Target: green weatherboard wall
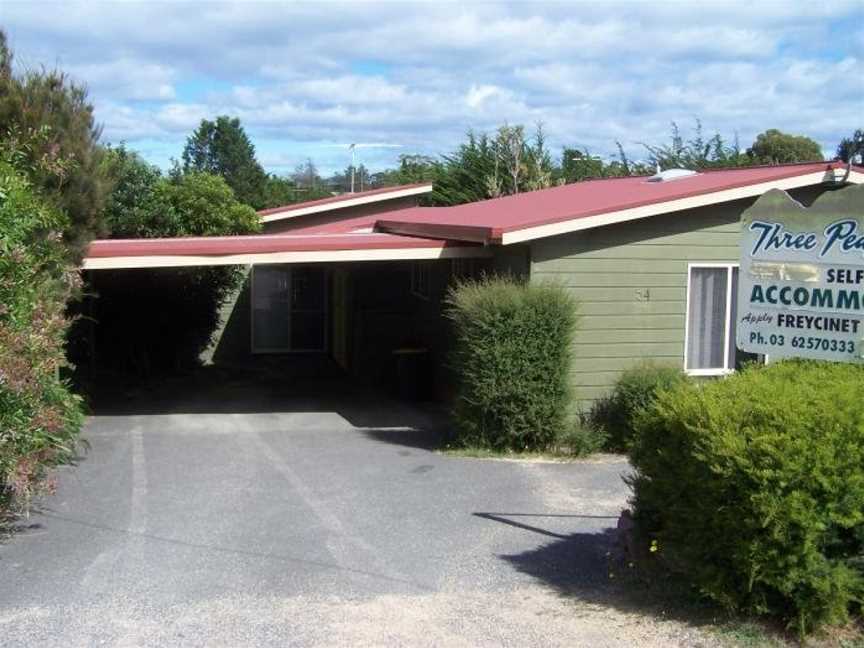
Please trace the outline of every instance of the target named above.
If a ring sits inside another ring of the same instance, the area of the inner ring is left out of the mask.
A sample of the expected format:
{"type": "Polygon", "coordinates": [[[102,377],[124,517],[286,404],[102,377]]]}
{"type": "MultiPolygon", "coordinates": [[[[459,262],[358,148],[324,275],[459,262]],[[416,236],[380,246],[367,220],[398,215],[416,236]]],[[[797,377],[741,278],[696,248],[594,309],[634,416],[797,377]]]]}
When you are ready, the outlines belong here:
{"type": "MultiPolygon", "coordinates": [[[[584,407],[608,392],[621,372],[644,359],[683,367],[684,352],[687,274],[689,263],[739,263],[740,215],[754,200],[748,199],[679,212],[533,241],[530,245],[530,275],[532,281],[554,280],[564,284],[581,302],[581,325],[575,341],[575,362],[573,379],[579,401],[584,407]]],[[[807,204],[822,190],[809,189],[790,193],[807,204]]]]}

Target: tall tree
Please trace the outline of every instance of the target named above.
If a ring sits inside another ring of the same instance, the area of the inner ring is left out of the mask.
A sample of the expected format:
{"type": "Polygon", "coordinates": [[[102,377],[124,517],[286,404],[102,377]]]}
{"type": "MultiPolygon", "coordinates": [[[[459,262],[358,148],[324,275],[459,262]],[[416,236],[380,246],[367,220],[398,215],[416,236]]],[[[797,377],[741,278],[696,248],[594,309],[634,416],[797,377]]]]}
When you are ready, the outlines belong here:
{"type": "Polygon", "coordinates": [[[776,129],[770,129],[758,135],[746,154],[756,163],[765,164],[778,164],[824,160],[820,145],[811,138],[804,136],[798,136],[784,133],[776,129]]]}
{"type": "Polygon", "coordinates": [[[434,178],[435,186],[430,201],[434,204],[451,205],[520,193],[552,186],[555,171],[551,156],[546,146],[542,125],[538,125],[533,138],[526,138],[524,127],[504,124],[496,132],[494,138],[469,132],[466,141],[451,155],[443,157],[442,162],[436,164],[434,178]]]}
{"type": "Polygon", "coordinates": [[[851,162],[857,164],[864,164],[864,130],[857,129],[850,138],[843,138],[837,148],[837,157],[846,163],[851,162]]]}
{"type": "Polygon", "coordinates": [[[693,136],[689,139],[685,139],[676,122],[672,122],[669,143],[661,146],[643,145],[649,153],[647,163],[650,170],[659,169],[682,168],[696,170],[714,168],[743,166],[752,164],[752,160],[743,154],[736,139],[732,145],[727,144],[726,140],[717,132],[706,139],[701,122],[697,118],[693,136]]]}
{"type": "Polygon", "coordinates": [[[302,191],[317,191],[324,184],[316,166],[311,158],[307,158],[307,160],[297,166],[291,176],[298,189],[302,191]]]}
{"type": "Polygon", "coordinates": [[[239,201],[258,209],[263,208],[266,174],[255,156],[255,148],[238,119],[220,115],[215,121],[203,120],[197,130],[188,138],[182,154],[183,168],[185,172],[203,172],[222,176],[239,201]]]}
{"type": "Polygon", "coordinates": [[[88,240],[104,231],[100,220],[105,194],[110,187],[101,167],[102,148],[99,143],[101,128],[96,124],[86,88],[73,82],[62,71],[42,69],[15,74],[12,69],[13,55],[7,45],[5,33],[0,32],[0,136],[8,140],[29,170],[32,181],[38,189],[55,197],[57,205],[70,217],[63,236],[73,250],[80,253],[88,240]]]}
{"type": "Polygon", "coordinates": [[[396,176],[397,184],[415,184],[433,181],[435,174],[435,161],[432,157],[423,155],[406,155],[404,154],[399,156],[399,166],[396,172],[396,176]]]}

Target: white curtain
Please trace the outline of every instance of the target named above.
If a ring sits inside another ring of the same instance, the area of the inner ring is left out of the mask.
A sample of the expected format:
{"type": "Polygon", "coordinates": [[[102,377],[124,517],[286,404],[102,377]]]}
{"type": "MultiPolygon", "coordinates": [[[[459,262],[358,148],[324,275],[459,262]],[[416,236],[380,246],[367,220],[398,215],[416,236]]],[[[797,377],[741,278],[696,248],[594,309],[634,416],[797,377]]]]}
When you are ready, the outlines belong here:
{"type": "Polygon", "coordinates": [[[727,268],[691,268],[689,303],[687,369],[722,369],[725,365],[724,358],[725,342],[726,304],[728,273],[727,268]]]}

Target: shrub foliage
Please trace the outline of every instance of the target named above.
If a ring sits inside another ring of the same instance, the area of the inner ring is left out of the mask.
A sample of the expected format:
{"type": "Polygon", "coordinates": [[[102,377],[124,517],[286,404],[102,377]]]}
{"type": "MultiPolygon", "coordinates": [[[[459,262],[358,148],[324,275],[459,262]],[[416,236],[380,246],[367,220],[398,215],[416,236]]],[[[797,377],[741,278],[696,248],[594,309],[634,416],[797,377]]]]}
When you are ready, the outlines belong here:
{"type": "Polygon", "coordinates": [[[843,622],[854,606],[860,606],[864,596],[864,367],[791,360],[764,368],[752,367],[728,379],[699,385],[682,383],[658,395],[656,402],[639,416],[631,457],[636,473],[632,480],[634,511],[640,534],[646,542],[655,542],[664,564],[682,573],[707,596],[733,610],[782,615],[803,634],[823,623],[843,622]]]}
{"type": "Polygon", "coordinates": [[[13,142],[16,154],[26,162],[29,180],[43,196],[49,196],[66,215],[62,226],[64,239],[75,255],[80,256],[87,242],[95,235],[102,233],[100,214],[106,192],[110,189],[110,183],[101,170],[102,148],[99,144],[101,130],[94,118],[94,110],[85,87],[73,81],[63,71],[45,69],[25,70],[17,74],[13,69],[13,53],[8,47],[5,33],[0,28],[0,137],[13,142]]]}
{"type": "Polygon", "coordinates": [[[501,449],[522,450],[547,448],[574,424],[571,410],[572,396],[570,384],[571,343],[577,322],[576,305],[573,299],[563,288],[549,284],[532,285],[510,278],[485,278],[459,284],[452,288],[447,299],[447,314],[455,326],[456,344],[452,360],[459,384],[454,413],[461,442],[468,444],[501,449]]]}
{"type": "MultiPolygon", "coordinates": [[[[200,352],[207,347],[217,326],[220,307],[242,279],[243,273],[233,266],[220,267],[140,269],[91,274],[90,290],[98,297],[87,312],[96,322],[95,330],[82,326],[79,336],[95,335],[95,360],[99,368],[113,370],[139,377],[162,371],[172,371],[196,365],[200,352]]],[[[135,154],[120,147],[107,151],[106,164],[115,183],[107,205],[105,219],[114,237],[161,237],[231,235],[255,232],[260,228],[259,219],[252,208],[237,201],[232,190],[221,177],[199,172],[183,173],[167,178],[135,154]]],[[[79,344],[85,351],[88,345],[79,344]]]]}
{"type": "Polygon", "coordinates": [[[59,369],[65,362],[63,346],[67,323],[64,313],[66,299],[78,285],[78,275],[61,240],[62,232],[67,225],[66,217],[37,194],[25,173],[10,162],[19,159],[16,152],[4,148],[0,168],[0,511],[12,502],[25,509],[32,496],[50,484],[45,478],[49,467],[70,458],[74,454],[75,440],[83,419],[79,400],[59,377],[59,369]]]}
{"type": "Polygon", "coordinates": [[[609,450],[618,451],[625,451],[630,444],[634,434],[633,428],[638,414],[653,403],[660,391],[669,389],[687,381],[687,376],[678,367],[645,362],[624,371],[617,381],[610,395],[596,402],[590,413],[589,420],[596,426],[605,431],[608,436],[606,445],[609,450]]]}

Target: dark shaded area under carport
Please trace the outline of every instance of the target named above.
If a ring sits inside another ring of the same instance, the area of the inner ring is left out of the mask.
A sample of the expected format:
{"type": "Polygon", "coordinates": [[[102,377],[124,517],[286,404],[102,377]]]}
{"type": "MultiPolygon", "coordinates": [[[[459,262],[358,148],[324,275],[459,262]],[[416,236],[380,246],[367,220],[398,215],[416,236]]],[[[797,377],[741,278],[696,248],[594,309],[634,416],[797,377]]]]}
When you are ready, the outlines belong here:
{"type": "Polygon", "coordinates": [[[258,359],[256,364],[245,367],[222,367],[214,365],[196,368],[185,373],[142,380],[102,374],[88,386],[88,405],[93,415],[208,414],[335,412],[371,438],[393,444],[429,449],[442,446],[451,436],[446,406],[432,402],[408,402],[388,393],[386,388],[350,376],[324,353],[258,359]]]}

